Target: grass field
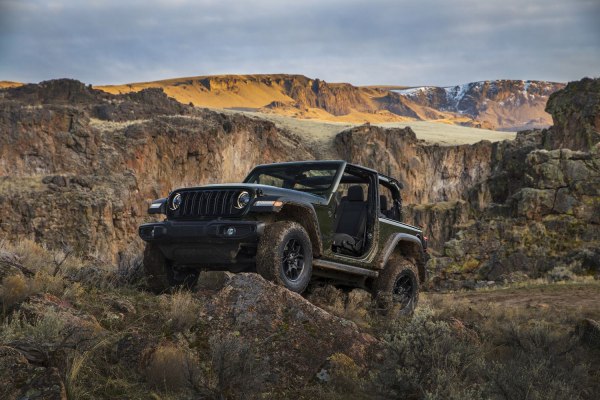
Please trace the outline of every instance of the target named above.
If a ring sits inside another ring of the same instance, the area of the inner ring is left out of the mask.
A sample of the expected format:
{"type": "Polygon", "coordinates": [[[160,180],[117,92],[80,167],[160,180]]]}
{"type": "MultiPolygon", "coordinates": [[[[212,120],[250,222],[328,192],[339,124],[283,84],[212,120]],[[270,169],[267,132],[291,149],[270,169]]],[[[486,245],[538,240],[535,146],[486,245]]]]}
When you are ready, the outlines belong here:
{"type": "MultiPolygon", "coordinates": [[[[238,110],[229,110],[215,109],[215,111],[230,113],[242,113],[246,115],[271,121],[281,128],[287,129],[307,140],[319,158],[327,158],[336,157],[333,148],[333,141],[339,132],[360,124],[323,121],[315,119],[299,119],[280,115],[238,110]]],[[[419,139],[431,144],[437,144],[447,146],[453,145],[470,144],[483,140],[488,140],[493,142],[514,139],[517,134],[510,132],[502,132],[440,123],[421,121],[406,121],[390,123],[371,124],[388,128],[398,128],[411,127],[419,139]]]]}

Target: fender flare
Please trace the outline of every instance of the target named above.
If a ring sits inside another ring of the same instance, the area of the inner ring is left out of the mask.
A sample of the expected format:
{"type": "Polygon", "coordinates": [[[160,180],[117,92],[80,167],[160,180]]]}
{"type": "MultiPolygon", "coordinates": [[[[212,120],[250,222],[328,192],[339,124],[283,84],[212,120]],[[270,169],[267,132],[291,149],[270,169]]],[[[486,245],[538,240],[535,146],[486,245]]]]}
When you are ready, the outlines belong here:
{"type": "Polygon", "coordinates": [[[383,269],[391,256],[401,242],[406,242],[410,243],[417,248],[419,259],[415,260],[416,262],[419,273],[421,282],[425,282],[427,278],[427,272],[425,266],[427,259],[426,254],[423,248],[421,240],[417,237],[413,235],[405,233],[396,233],[391,235],[383,249],[378,265],[379,269],[383,269]]]}
{"type": "Polygon", "coordinates": [[[279,212],[277,213],[278,219],[286,219],[280,217],[284,215],[292,217],[292,219],[301,224],[307,231],[313,247],[313,257],[317,257],[322,254],[323,248],[322,238],[320,228],[314,207],[310,204],[307,204],[284,200],[284,204],[279,212]]]}

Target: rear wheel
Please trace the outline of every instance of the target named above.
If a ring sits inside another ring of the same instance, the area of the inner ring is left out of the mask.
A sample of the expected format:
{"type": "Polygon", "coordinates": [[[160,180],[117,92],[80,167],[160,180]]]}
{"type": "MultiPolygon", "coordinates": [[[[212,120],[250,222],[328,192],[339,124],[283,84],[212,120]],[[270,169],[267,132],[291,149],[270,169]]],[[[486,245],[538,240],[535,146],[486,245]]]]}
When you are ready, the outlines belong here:
{"type": "Polygon", "coordinates": [[[294,292],[301,293],[305,290],[309,283],[312,275],[312,246],[307,232],[300,224],[290,221],[280,221],[267,226],[258,246],[257,257],[257,272],[266,279],[282,285],[294,292]]]}
{"type": "Polygon", "coordinates": [[[378,305],[384,312],[390,315],[409,315],[413,313],[418,301],[419,291],[419,277],[417,268],[413,261],[402,257],[393,255],[388,261],[384,269],[380,274],[377,279],[374,286],[374,295],[378,305]]]}

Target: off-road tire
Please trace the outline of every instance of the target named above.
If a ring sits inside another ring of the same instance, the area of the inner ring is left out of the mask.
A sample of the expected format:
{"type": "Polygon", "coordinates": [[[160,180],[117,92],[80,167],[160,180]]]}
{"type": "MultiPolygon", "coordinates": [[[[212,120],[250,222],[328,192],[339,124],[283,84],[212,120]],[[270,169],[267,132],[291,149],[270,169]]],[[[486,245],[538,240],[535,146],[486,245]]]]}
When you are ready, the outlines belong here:
{"type": "Polygon", "coordinates": [[[156,244],[148,243],[144,249],[143,258],[143,265],[148,289],[156,293],[162,293],[169,290],[172,286],[172,269],[168,261],[156,244]]]}
{"type": "Polygon", "coordinates": [[[396,255],[392,255],[374,283],[373,295],[379,308],[386,314],[391,316],[404,315],[411,315],[414,311],[418,302],[419,292],[419,277],[418,270],[413,260],[404,258],[396,255]],[[407,292],[402,296],[403,291],[407,292]]]}
{"type": "Polygon", "coordinates": [[[304,227],[294,221],[281,221],[270,224],[266,227],[258,245],[256,260],[257,272],[266,279],[281,285],[294,292],[301,293],[305,290],[311,280],[312,272],[312,247],[310,239],[304,227]],[[300,273],[298,271],[299,267],[292,267],[302,262],[300,273]],[[293,252],[291,248],[297,248],[301,249],[293,252]],[[296,253],[301,257],[293,258],[296,253]],[[299,273],[294,279],[294,273],[299,273]]]}

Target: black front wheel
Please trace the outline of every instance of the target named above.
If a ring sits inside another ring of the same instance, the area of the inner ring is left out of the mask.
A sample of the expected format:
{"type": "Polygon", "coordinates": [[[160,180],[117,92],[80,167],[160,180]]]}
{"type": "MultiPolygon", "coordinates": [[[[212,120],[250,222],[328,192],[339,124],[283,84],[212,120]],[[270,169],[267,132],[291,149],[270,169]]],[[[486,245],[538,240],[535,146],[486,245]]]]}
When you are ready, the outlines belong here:
{"type": "Polygon", "coordinates": [[[280,221],[267,226],[258,246],[257,259],[257,272],[266,279],[282,285],[294,292],[301,293],[305,290],[309,283],[312,275],[312,246],[307,232],[300,224],[290,221],[280,221]]]}

